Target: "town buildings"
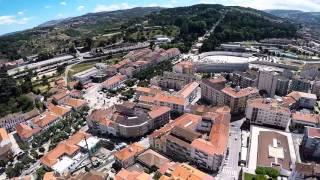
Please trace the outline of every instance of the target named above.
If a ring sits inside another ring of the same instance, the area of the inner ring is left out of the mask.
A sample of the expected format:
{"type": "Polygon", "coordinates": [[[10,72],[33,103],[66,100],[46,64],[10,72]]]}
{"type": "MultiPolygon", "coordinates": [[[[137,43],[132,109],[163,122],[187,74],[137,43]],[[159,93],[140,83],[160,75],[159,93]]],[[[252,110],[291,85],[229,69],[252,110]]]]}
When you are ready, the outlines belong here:
{"type": "Polygon", "coordinates": [[[127,81],[127,76],[119,74],[114,76],[113,76],[102,83],[101,86],[102,88],[110,90],[115,90],[119,88],[123,84],[126,79],[127,81]]]}
{"type": "Polygon", "coordinates": [[[314,114],[301,112],[295,112],[293,113],[292,114],[291,124],[290,126],[292,130],[298,130],[299,132],[303,132],[305,127],[318,127],[320,123],[320,117],[318,114],[314,114]]]}
{"type": "Polygon", "coordinates": [[[34,109],[26,113],[17,113],[9,114],[4,117],[3,116],[0,120],[0,127],[6,129],[6,131],[10,132],[14,131],[17,124],[25,122],[39,115],[41,113],[36,109],[34,109]]]}
{"type": "Polygon", "coordinates": [[[302,142],[301,144],[302,152],[303,157],[310,160],[320,160],[320,128],[308,127],[306,127],[305,130],[302,142]]]}
{"type": "Polygon", "coordinates": [[[246,103],[248,99],[255,98],[259,96],[259,91],[258,89],[253,87],[249,87],[242,89],[241,90],[239,86],[235,87],[237,88],[225,87],[225,82],[226,82],[225,78],[221,76],[222,77],[217,77],[209,79],[206,79],[202,80],[200,87],[201,87],[201,93],[202,99],[203,99],[211,103],[212,105],[217,106],[228,105],[231,109],[231,113],[233,114],[237,114],[241,113],[245,111],[246,103]]]}
{"type": "Polygon", "coordinates": [[[313,84],[311,93],[314,94],[316,94],[319,99],[320,97],[320,81],[315,81],[313,84]]]}
{"type": "Polygon", "coordinates": [[[256,98],[258,99],[254,99],[248,100],[245,115],[246,113],[246,119],[252,124],[264,125],[271,126],[284,129],[287,127],[291,117],[291,113],[289,108],[284,104],[282,104],[282,102],[275,99],[267,98],[266,99],[262,98],[256,98]]]}
{"type": "Polygon", "coordinates": [[[315,94],[305,93],[303,92],[293,91],[286,96],[287,98],[291,98],[295,100],[296,102],[295,107],[298,108],[304,108],[313,109],[315,107],[317,99],[317,96],[315,94]]]}
{"type": "Polygon", "coordinates": [[[245,112],[247,101],[250,99],[259,97],[259,90],[256,88],[249,87],[242,89],[241,90],[239,86],[234,89],[234,88],[227,87],[222,89],[221,92],[224,93],[224,103],[222,104],[229,106],[231,110],[231,114],[239,114],[245,112]]]}
{"type": "Polygon", "coordinates": [[[202,116],[187,113],[181,116],[174,121],[169,123],[160,129],[154,132],[149,136],[150,146],[155,149],[177,160],[189,161],[194,163],[199,167],[213,171],[218,171],[223,161],[226,152],[229,130],[230,112],[229,108],[222,107],[213,112],[208,112],[202,116]]]}
{"type": "Polygon", "coordinates": [[[157,76],[151,79],[150,81],[151,85],[159,86],[160,87],[164,89],[170,89],[179,90],[181,89],[186,85],[197,80],[197,78],[192,74],[187,74],[172,72],[165,71],[162,76],[157,76]]]}
{"type": "Polygon", "coordinates": [[[215,77],[208,79],[203,79],[200,84],[201,92],[201,98],[210,103],[214,106],[219,106],[223,105],[224,99],[223,93],[220,91],[225,87],[226,79],[222,76],[218,76],[220,77],[215,77]]]}
{"type": "Polygon", "coordinates": [[[164,106],[170,107],[172,111],[177,111],[175,112],[183,113],[187,105],[191,104],[198,100],[199,99],[201,95],[200,94],[199,83],[195,82],[191,82],[183,87],[180,91],[176,92],[168,93],[170,92],[161,91],[158,89],[152,88],[137,88],[138,92],[137,91],[139,102],[139,103],[147,105],[151,105],[164,106]],[[144,93],[140,91],[143,89],[144,93]],[[143,94],[145,95],[140,95],[143,94]]]}
{"type": "Polygon", "coordinates": [[[191,166],[186,163],[173,163],[169,164],[168,162],[168,165],[164,165],[161,169],[161,174],[163,175],[159,178],[162,180],[179,179],[194,179],[213,180],[214,178],[210,175],[203,172],[191,166]]]}
{"type": "Polygon", "coordinates": [[[274,97],[276,91],[278,78],[277,77],[277,73],[273,72],[265,71],[259,71],[258,86],[257,86],[259,90],[265,90],[268,94],[270,97],[274,97]]]}
{"type": "Polygon", "coordinates": [[[233,73],[232,80],[233,85],[238,86],[240,86],[242,88],[252,87],[256,87],[257,86],[258,78],[258,72],[251,70],[249,70],[245,72],[237,71],[233,73]]]}
{"type": "Polygon", "coordinates": [[[311,87],[310,81],[301,77],[297,76],[295,76],[294,78],[293,76],[291,83],[290,82],[290,87],[289,92],[296,91],[308,93],[311,87]]]}
{"type": "Polygon", "coordinates": [[[248,155],[248,167],[249,171],[254,172],[257,167],[271,167],[277,169],[280,173],[281,176],[289,177],[291,174],[292,166],[296,161],[296,155],[291,134],[282,131],[264,128],[263,127],[251,126],[250,135],[250,145],[248,155]]]}
{"type": "Polygon", "coordinates": [[[278,76],[276,88],[275,94],[279,96],[286,96],[288,92],[289,84],[290,80],[287,78],[283,76],[278,76]]]}
{"type": "Polygon", "coordinates": [[[0,159],[6,159],[6,157],[9,153],[10,151],[11,153],[12,143],[7,132],[4,128],[0,128],[0,159]]]}
{"type": "Polygon", "coordinates": [[[312,179],[317,179],[317,177],[320,177],[320,165],[315,163],[296,163],[294,166],[294,168],[290,177],[288,178],[291,179],[297,180],[312,179]]]}
{"type": "Polygon", "coordinates": [[[111,134],[115,136],[120,136],[129,138],[132,137],[137,137],[141,136],[154,129],[158,128],[162,126],[168,122],[170,118],[170,108],[163,106],[148,106],[150,107],[139,106],[139,104],[127,102],[125,102],[122,104],[114,105],[112,108],[106,109],[95,110],[88,116],[87,121],[88,125],[93,131],[98,132],[105,134],[111,134]]]}
{"type": "Polygon", "coordinates": [[[145,151],[146,150],[144,147],[137,143],[133,143],[127,147],[118,151],[114,154],[116,163],[122,167],[122,168],[126,168],[134,164],[138,155],[145,151]]]}
{"type": "Polygon", "coordinates": [[[64,173],[67,173],[72,170],[80,164],[83,160],[87,158],[86,152],[90,151],[94,152],[98,143],[99,143],[99,139],[96,138],[82,131],[79,131],[73,135],[67,140],[61,142],[53,149],[44,155],[40,160],[42,165],[48,170],[52,170],[56,172],[61,175],[64,173]]]}

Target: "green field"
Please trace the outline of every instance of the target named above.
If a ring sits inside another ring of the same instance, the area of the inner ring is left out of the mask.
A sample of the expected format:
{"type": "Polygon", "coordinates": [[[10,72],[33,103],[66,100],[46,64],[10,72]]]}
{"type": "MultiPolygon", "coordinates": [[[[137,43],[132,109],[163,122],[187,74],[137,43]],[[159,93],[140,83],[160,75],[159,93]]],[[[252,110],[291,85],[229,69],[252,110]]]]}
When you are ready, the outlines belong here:
{"type": "Polygon", "coordinates": [[[70,70],[68,75],[69,77],[73,76],[73,75],[78,73],[89,69],[93,67],[95,67],[93,66],[97,63],[95,62],[90,62],[88,63],[83,63],[74,65],[70,70]]]}

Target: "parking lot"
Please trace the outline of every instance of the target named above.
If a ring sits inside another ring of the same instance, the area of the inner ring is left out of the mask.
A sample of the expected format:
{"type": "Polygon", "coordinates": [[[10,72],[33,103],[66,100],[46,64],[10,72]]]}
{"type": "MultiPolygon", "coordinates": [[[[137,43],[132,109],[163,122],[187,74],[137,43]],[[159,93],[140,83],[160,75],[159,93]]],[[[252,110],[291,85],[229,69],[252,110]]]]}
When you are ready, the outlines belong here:
{"type": "Polygon", "coordinates": [[[84,95],[84,99],[86,99],[90,108],[90,109],[94,109],[107,108],[112,106],[112,105],[121,103],[120,96],[121,95],[117,95],[113,97],[108,97],[107,94],[101,91],[101,85],[99,84],[94,84],[94,85],[87,89],[84,95]]]}

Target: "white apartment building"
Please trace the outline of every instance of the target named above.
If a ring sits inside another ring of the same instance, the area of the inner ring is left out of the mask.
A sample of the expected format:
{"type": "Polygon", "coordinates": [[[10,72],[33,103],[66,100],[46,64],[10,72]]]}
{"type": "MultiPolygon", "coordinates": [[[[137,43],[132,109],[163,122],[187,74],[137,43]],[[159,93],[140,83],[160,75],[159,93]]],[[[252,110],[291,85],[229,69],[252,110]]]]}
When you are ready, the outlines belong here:
{"type": "Polygon", "coordinates": [[[289,108],[282,105],[282,103],[274,99],[269,98],[265,99],[261,98],[257,98],[257,99],[248,100],[246,110],[246,119],[250,121],[250,123],[254,124],[263,125],[267,125],[276,127],[281,128],[283,129],[287,127],[289,122],[290,122],[291,113],[289,108]]]}
{"type": "Polygon", "coordinates": [[[276,91],[277,83],[278,77],[277,79],[277,74],[275,72],[261,71],[259,72],[258,85],[258,89],[261,90],[265,90],[268,94],[270,97],[274,97],[276,91]]]}

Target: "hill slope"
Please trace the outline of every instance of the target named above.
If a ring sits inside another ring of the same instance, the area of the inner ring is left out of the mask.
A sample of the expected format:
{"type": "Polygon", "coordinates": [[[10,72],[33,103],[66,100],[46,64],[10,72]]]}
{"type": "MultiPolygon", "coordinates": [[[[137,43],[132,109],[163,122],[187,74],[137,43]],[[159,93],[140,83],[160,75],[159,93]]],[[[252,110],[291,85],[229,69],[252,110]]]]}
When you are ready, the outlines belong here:
{"type": "Polygon", "coordinates": [[[68,52],[72,46],[83,46],[88,50],[93,47],[101,47],[120,40],[127,42],[134,42],[147,40],[157,34],[162,34],[174,37],[174,41],[170,46],[179,47],[182,51],[187,51],[190,47],[193,41],[210,29],[219,20],[223,13],[227,12],[225,19],[219,24],[219,36],[212,37],[211,40],[219,40],[210,45],[210,41],[206,42],[207,46],[206,50],[214,49],[217,44],[225,41],[242,40],[251,40],[269,37],[290,37],[295,36],[296,28],[291,24],[287,22],[283,19],[264,12],[249,8],[235,7],[228,7],[220,5],[215,5],[202,4],[186,7],[181,7],[165,9],[157,7],[143,8],[135,8],[127,10],[122,10],[110,12],[91,13],[81,16],[55,21],[48,22],[32,29],[0,37],[0,59],[14,59],[38,53],[47,53],[68,52]]]}

